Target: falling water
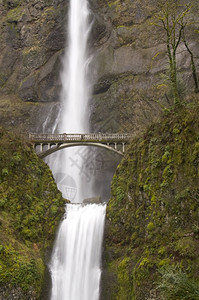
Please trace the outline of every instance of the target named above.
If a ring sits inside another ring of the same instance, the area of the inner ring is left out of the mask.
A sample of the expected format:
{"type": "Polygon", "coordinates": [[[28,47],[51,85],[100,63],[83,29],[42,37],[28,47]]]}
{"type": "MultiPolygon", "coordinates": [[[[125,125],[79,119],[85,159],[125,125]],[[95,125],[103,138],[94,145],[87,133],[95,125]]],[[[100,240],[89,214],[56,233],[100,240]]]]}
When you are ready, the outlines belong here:
{"type": "MultiPolygon", "coordinates": [[[[100,265],[102,243],[106,205],[100,205],[94,204],[90,205],[74,204],[66,205],[66,212],[63,220],[60,226],[50,265],[50,269],[52,280],[51,300],[98,300],[99,296],[100,276],[101,276],[100,265]]],[[[61,76],[62,83],[61,102],[61,108],[55,123],[55,131],[62,133],[83,133],[89,131],[89,108],[88,104],[89,96],[88,72],[89,60],[87,56],[87,43],[91,26],[89,24],[89,12],[87,0],[70,0],[68,32],[68,49],[65,54],[63,62],[63,70],[61,76]]],[[[64,197],[70,200],[74,203],[81,203],[83,198],[92,196],[92,181],[86,183],[86,173],[82,174],[83,161],[85,154],[82,157],[82,148],[71,150],[70,149],[58,151],[58,152],[50,156],[48,162],[52,170],[59,189],[61,190],[64,197]],[[82,188],[86,186],[86,191],[82,188]]]]}
{"type": "MultiPolygon", "coordinates": [[[[68,41],[63,61],[63,69],[61,75],[62,89],[60,98],[61,102],[61,108],[59,113],[58,113],[54,128],[59,133],[84,133],[89,132],[89,106],[90,86],[88,76],[89,63],[91,59],[87,54],[87,44],[91,26],[89,19],[90,15],[87,0],[70,0],[69,17],[69,21],[67,25],[66,31],[68,31],[68,41]]],[[[52,170],[59,189],[60,189],[64,197],[74,202],[78,203],[82,202],[83,198],[88,198],[92,196],[92,182],[91,178],[88,178],[88,174],[83,168],[83,163],[87,156],[85,147],[77,147],[79,148],[66,149],[55,154],[49,157],[47,162],[52,170]],[[85,184],[89,185],[85,191],[85,184]]]]}
{"type": "Polygon", "coordinates": [[[61,225],[57,239],[56,246],[54,250],[53,259],[51,267],[53,288],[52,291],[52,300],[99,300],[99,284],[101,272],[100,269],[100,263],[102,240],[104,227],[105,205],[97,205],[93,204],[91,205],[87,205],[83,207],[80,205],[68,205],[67,211],[67,215],[61,225]]]}

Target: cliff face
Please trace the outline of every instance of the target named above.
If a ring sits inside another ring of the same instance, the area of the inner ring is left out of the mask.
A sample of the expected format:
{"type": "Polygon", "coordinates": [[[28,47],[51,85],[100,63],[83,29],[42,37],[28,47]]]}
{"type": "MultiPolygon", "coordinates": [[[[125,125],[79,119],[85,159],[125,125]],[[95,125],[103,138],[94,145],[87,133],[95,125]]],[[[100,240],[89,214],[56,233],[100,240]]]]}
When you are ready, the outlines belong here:
{"type": "Polygon", "coordinates": [[[3,0],[0,3],[0,113],[0,124],[15,131],[42,131],[41,127],[47,117],[49,110],[53,110],[56,116],[56,106],[60,85],[59,78],[59,74],[61,67],[60,58],[65,45],[65,34],[66,14],[68,2],[60,0],[45,1],[29,0],[20,1],[14,0],[9,1],[3,0]],[[27,100],[27,103],[22,102],[27,100]]]}
{"type": "MultiPolygon", "coordinates": [[[[103,300],[128,299],[144,300],[159,297],[154,287],[159,277],[158,270],[163,266],[180,264],[184,271],[195,277],[199,274],[198,258],[198,176],[198,105],[193,107],[171,114],[158,125],[151,127],[144,137],[133,141],[128,153],[120,165],[114,178],[112,186],[112,196],[108,209],[108,224],[105,242],[106,247],[105,258],[107,264],[103,279],[103,300]]],[[[168,62],[165,32],[163,28],[153,24],[157,9],[157,0],[90,0],[93,24],[92,33],[89,43],[93,58],[91,66],[91,82],[94,86],[94,91],[91,101],[91,121],[93,130],[104,132],[140,132],[160,115],[162,106],[168,108],[172,103],[170,84],[168,80],[168,62]]],[[[61,59],[65,44],[65,29],[68,0],[50,0],[46,1],[30,0],[0,0],[0,124],[14,131],[41,131],[50,111],[49,126],[56,117],[59,104],[58,97],[60,86],[59,74],[61,67],[61,59]]],[[[23,299],[39,297],[44,268],[42,257],[44,249],[44,241],[52,238],[55,226],[62,212],[63,202],[49,172],[28,147],[1,131],[1,174],[0,253],[1,270],[0,295],[6,299],[23,299]]],[[[184,44],[180,43],[177,53],[177,72],[181,98],[185,100],[194,88],[189,54],[186,50],[184,44]]],[[[198,49],[199,45],[198,24],[199,5],[197,0],[190,0],[192,7],[187,17],[186,39],[193,53],[197,71],[199,66],[198,49]]]]}
{"type": "MultiPolygon", "coordinates": [[[[161,122],[151,126],[141,138],[133,140],[127,154],[120,164],[113,178],[111,190],[112,195],[107,208],[107,226],[105,236],[105,271],[103,275],[103,288],[102,299],[134,299],[138,300],[157,299],[183,299],[189,292],[189,283],[183,281],[181,294],[175,295],[175,291],[179,286],[180,282],[177,278],[184,272],[184,277],[198,280],[199,266],[198,262],[199,236],[198,224],[199,216],[199,137],[198,133],[199,125],[197,116],[199,111],[198,98],[196,104],[192,103],[189,107],[171,113],[164,117],[161,122]],[[161,293],[161,289],[156,288],[162,281],[161,273],[173,267],[173,276],[168,277],[170,270],[167,274],[167,292],[165,298],[161,293]],[[173,291],[173,297],[168,296],[173,291]]],[[[196,295],[187,299],[198,299],[199,285],[196,295]]],[[[197,288],[191,288],[194,292],[197,288]]]]}
{"type": "MultiPolygon", "coordinates": [[[[99,1],[95,4],[91,1],[98,26],[98,32],[103,32],[103,34],[98,34],[99,39],[94,43],[96,51],[94,62],[95,67],[96,81],[93,100],[94,112],[92,120],[96,128],[103,128],[104,120],[110,120],[110,128],[115,131],[121,130],[135,132],[141,130],[149,124],[159,115],[161,104],[165,106],[171,105],[172,101],[170,85],[167,75],[169,67],[167,48],[166,42],[167,38],[166,33],[161,23],[157,21],[156,16],[160,11],[157,1],[141,1],[118,0],[114,1],[99,1]],[[158,26],[153,24],[158,22],[158,26]],[[102,109],[106,106],[106,110],[102,109]],[[101,116],[103,111],[103,119],[101,116]]],[[[182,98],[194,88],[194,82],[192,78],[190,56],[181,40],[177,52],[177,74],[182,98]]],[[[195,61],[197,68],[199,64],[198,49],[199,41],[197,19],[198,9],[199,11],[198,1],[188,1],[193,5],[186,18],[187,23],[193,24],[186,27],[186,35],[187,41],[194,54],[195,61]]],[[[181,5],[189,3],[182,1],[178,1],[181,5]]]]}
{"type": "Polygon", "coordinates": [[[59,76],[57,76],[60,65],[59,59],[60,55],[60,51],[64,48],[65,14],[67,4],[60,0],[54,1],[44,1],[30,0],[24,1],[10,0],[12,1],[3,0],[0,4],[1,19],[0,26],[1,35],[0,54],[0,83],[1,91],[8,93],[18,93],[21,99],[28,101],[57,101],[59,76]]]}
{"type": "MultiPolygon", "coordinates": [[[[154,17],[158,10],[156,1],[131,1],[127,0],[123,1],[118,0],[114,1],[100,0],[96,1],[90,0],[91,18],[93,25],[89,46],[93,59],[91,66],[91,81],[94,86],[94,94],[91,100],[92,113],[91,118],[92,129],[99,131],[140,131],[153,121],[159,114],[161,110],[158,101],[166,107],[172,103],[169,81],[164,79],[167,77],[168,63],[165,32],[161,27],[153,25],[154,17]]],[[[50,111],[52,122],[56,115],[58,103],[58,97],[60,86],[59,73],[61,69],[61,59],[66,41],[65,36],[66,13],[69,1],[59,0],[40,1],[34,0],[12,1],[2,0],[0,4],[0,93],[1,123],[14,130],[23,122],[25,123],[24,129],[39,131],[50,111]],[[23,104],[22,100],[29,103],[23,104]],[[5,94],[10,96],[6,99],[5,94]],[[38,102],[37,106],[32,103],[38,102]]],[[[177,56],[178,72],[178,77],[181,87],[181,94],[185,95],[194,88],[191,72],[190,56],[182,43],[180,43],[177,56]]],[[[199,64],[198,54],[199,38],[197,25],[196,21],[199,9],[197,0],[189,0],[193,5],[188,15],[187,19],[190,24],[186,29],[186,37],[194,56],[197,69],[199,64]]]]}
{"type": "Polygon", "coordinates": [[[0,127],[0,230],[0,299],[9,300],[45,299],[45,297],[41,297],[41,292],[44,281],[44,276],[47,263],[49,259],[47,254],[52,246],[52,242],[55,236],[55,231],[62,215],[63,215],[65,202],[57,188],[50,170],[37,156],[32,147],[15,135],[8,134],[0,127]]]}

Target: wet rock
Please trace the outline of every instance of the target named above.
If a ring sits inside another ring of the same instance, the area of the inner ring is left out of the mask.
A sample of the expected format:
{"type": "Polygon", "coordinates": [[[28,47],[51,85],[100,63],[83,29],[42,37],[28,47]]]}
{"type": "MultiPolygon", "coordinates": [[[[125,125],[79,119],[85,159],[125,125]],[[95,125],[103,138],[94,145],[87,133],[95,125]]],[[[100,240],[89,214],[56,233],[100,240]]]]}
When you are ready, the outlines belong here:
{"type": "Polygon", "coordinates": [[[103,202],[101,202],[101,198],[99,195],[98,197],[94,197],[85,199],[83,201],[84,204],[99,204],[103,202]]]}

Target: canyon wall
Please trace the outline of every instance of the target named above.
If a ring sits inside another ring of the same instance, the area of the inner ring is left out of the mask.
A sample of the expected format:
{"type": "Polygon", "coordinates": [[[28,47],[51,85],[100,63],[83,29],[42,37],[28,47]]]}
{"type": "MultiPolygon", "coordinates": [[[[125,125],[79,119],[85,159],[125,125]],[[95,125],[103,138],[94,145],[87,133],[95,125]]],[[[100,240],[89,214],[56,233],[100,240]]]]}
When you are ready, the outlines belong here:
{"type": "MultiPolygon", "coordinates": [[[[137,1],[124,0],[108,1],[100,0],[96,1],[90,0],[92,31],[89,43],[89,50],[92,57],[90,82],[94,87],[91,102],[91,119],[92,129],[98,131],[132,131],[136,133],[144,128],[158,116],[162,109],[161,105],[168,107],[172,102],[171,93],[168,78],[168,62],[165,31],[161,26],[154,26],[155,16],[158,10],[156,1],[137,1]]],[[[54,120],[59,104],[59,99],[61,60],[66,42],[64,38],[67,20],[66,13],[69,1],[57,0],[42,1],[30,0],[23,1],[11,0],[1,0],[0,5],[1,18],[0,25],[0,93],[1,123],[13,129],[22,128],[21,122],[25,124],[24,129],[29,130],[39,131],[49,112],[54,120]]],[[[191,67],[190,56],[181,42],[177,52],[178,75],[181,93],[185,96],[188,91],[194,90],[191,67]]],[[[192,25],[186,26],[186,33],[187,41],[193,53],[197,69],[199,64],[198,52],[199,40],[198,30],[196,22],[199,8],[197,1],[192,0],[192,7],[187,17],[187,22],[192,25]]]]}

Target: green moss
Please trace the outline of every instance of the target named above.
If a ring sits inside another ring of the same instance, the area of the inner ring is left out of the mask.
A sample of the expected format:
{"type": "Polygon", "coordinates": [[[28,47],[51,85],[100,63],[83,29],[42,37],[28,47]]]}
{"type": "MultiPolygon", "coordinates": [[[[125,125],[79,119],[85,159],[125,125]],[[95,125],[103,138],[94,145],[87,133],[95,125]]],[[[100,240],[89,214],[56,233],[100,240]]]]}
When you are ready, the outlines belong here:
{"type": "Polygon", "coordinates": [[[108,5],[110,8],[114,6],[117,6],[119,2],[118,0],[112,2],[110,1],[108,1],[108,5]]]}
{"type": "Polygon", "coordinates": [[[18,7],[12,9],[8,11],[8,12],[6,16],[6,21],[9,23],[17,22],[20,21],[21,17],[22,19],[24,9],[23,8],[22,6],[18,6],[18,7]]]}
{"type": "Polygon", "coordinates": [[[24,294],[24,299],[34,296],[34,299],[39,299],[41,291],[45,268],[44,261],[44,255],[47,248],[51,247],[55,232],[61,216],[64,211],[64,206],[65,202],[57,188],[50,171],[45,163],[37,157],[36,153],[32,149],[31,145],[29,145],[18,136],[6,132],[0,127],[0,168],[2,171],[0,173],[0,249],[0,285],[13,287],[16,286],[22,290],[24,294]]]}
{"type": "Polygon", "coordinates": [[[175,250],[179,252],[179,254],[183,257],[196,257],[197,254],[196,249],[196,244],[192,238],[190,237],[184,237],[184,238],[177,240],[174,246],[175,246],[175,250]]]}
{"type": "Polygon", "coordinates": [[[39,46],[37,45],[34,46],[29,48],[24,48],[22,52],[24,56],[29,55],[31,55],[33,52],[33,54],[37,53],[37,55],[40,50],[39,46]]]}
{"type": "Polygon", "coordinates": [[[165,116],[160,123],[152,125],[141,138],[134,139],[129,149],[114,175],[111,190],[112,195],[107,210],[108,226],[106,241],[113,257],[117,248],[117,260],[127,262],[121,270],[118,265],[116,273],[125,277],[126,287],[117,277],[118,291],[114,298],[121,296],[120,290],[129,295],[127,299],[145,300],[154,293],[158,293],[155,289],[160,277],[158,270],[164,266],[180,264],[183,271],[188,272],[190,277],[197,277],[199,270],[198,252],[199,246],[199,173],[199,148],[198,144],[199,138],[199,123],[198,118],[199,104],[193,104],[176,111],[172,111],[165,116]]]}
{"type": "Polygon", "coordinates": [[[117,297],[116,299],[121,300],[131,299],[132,288],[131,285],[131,281],[129,277],[129,265],[130,259],[127,257],[126,257],[119,263],[118,268],[118,278],[119,288],[118,292],[117,297]]]}
{"type": "Polygon", "coordinates": [[[41,258],[35,255],[34,251],[30,250],[27,246],[22,249],[15,250],[11,245],[1,245],[0,258],[1,265],[0,266],[0,284],[8,283],[11,285],[18,285],[26,292],[31,288],[29,287],[34,287],[35,297],[41,292],[44,270],[44,264],[41,258]]]}
{"type": "Polygon", "coordinates": [[[147,226],[147,231],[149,231],[149,232],[154,230],[155,226],[153,222],[150,222],[147,226]]]}
{"type": "Polygon", "coordinates": [[[170,258],[166,258],[161,260],[160,260],[158,264],[158,268],[160,268],[170,265],[172,261],[171,260],[170,258]]]}

